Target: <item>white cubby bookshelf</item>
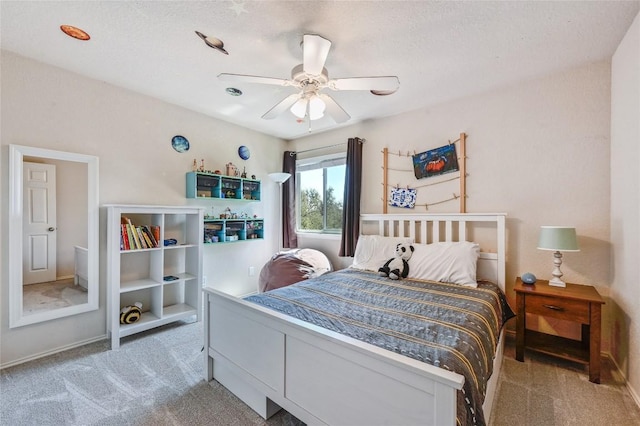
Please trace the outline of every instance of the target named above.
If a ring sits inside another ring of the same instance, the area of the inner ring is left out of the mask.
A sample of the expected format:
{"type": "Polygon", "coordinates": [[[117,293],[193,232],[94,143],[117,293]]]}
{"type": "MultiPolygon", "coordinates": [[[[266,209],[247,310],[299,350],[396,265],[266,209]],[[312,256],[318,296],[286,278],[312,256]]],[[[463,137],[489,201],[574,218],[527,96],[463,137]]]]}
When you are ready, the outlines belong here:
{"type": "Polygon", "coordinates": [[[119,348],[121,338],[156,327],[195,316],[197,321],[201,320],[202,291],[203,223],[203,208],[178,206],[106,205],[107,213],[107,320],[112,349],[119,348]],[[130,219],[134,225],[158,226],[160,229],[158,246],[153,248],[135,249],[126,250],[121,243],[121,223],[123,217],[130,219]],[[140,301],[143,305],[141,318],[133,324],[120,324],[120,312],[123,307],[133,304],[140,301]],[[177,244],[164,246],[164,240],[176,239],[177,244]],[[163,278],[170,275],[178,278],[170,281],[163,278]]]}

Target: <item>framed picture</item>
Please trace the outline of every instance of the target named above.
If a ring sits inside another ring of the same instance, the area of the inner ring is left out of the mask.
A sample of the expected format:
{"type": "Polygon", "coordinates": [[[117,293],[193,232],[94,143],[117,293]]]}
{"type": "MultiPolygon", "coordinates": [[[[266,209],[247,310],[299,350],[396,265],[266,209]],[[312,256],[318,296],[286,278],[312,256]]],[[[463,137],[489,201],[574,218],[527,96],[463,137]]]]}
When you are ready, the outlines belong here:
{"type": "Polygon", "coordinates": [[[393,188],[391,191],[391,196],[389,201],[389,205],[393,207],[414,208],[416,201],[417,193],[416,189],[402,188],[393,188]]]}
{"type": "Polygon", "coordinates": [[[457,171],[459,170],[456,151],[455,144],[449,144],[444,146],[423,152],[412,156],[413,160],[414,174],[417,179],[425,178],[457,171]]]}

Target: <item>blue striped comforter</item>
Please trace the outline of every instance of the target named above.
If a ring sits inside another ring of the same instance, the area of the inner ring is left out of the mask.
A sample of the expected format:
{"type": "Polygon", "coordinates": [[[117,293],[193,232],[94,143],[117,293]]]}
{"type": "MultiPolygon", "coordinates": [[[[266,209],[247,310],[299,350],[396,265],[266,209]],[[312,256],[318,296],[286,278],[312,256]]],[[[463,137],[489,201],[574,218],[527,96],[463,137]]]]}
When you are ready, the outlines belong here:
{"type": "Polygon", "coordinates": [[[514,315],[502,291],[493,283],[482,282],[475,288],[428,281],[406,279],[397,281],[381,277],[374,273],[350,269],[327,274],[286,287],[247,297],[247,300],[299,319],[377,346],[463,375],[465,379],[463,389],[458,392],[457,422],[461,425],[485,425],[485,420],[482,409],[487,381],[491,375],[498,337],[503,324],[514,315]]]}

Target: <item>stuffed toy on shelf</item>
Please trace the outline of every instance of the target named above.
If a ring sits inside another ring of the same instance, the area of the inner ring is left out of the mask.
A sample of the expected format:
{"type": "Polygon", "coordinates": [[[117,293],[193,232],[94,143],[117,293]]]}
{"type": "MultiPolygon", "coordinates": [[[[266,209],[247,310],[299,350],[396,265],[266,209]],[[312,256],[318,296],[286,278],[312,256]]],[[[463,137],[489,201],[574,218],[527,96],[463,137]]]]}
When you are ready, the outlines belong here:
{"type": "Polygon", "coordinates": [[[134,305],[125,306],[125,307],[121,309],[120,314],[120,324],[132,324],[138,321],[142,314],[142,306],[143,306],[141,302],[135,302],[134,305]]]}

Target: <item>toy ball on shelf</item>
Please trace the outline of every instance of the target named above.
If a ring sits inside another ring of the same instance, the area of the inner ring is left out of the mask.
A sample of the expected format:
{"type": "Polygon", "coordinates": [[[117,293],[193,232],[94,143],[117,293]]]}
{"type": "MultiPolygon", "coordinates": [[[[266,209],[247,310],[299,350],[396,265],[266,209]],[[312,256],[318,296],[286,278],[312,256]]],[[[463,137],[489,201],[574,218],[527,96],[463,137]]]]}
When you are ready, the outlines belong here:
{"type": "Polygon", "coordinates": [[[524,273],[521,278],[522,282],[526,284],[535,284],[535,283],[537,279],[534,274],[527,272],[528,273],[524,273]]]}
{"type": "Polygon", "coordinates": [[[135,302],[134,305],[126,306],[121,310],[120,315],[120,324],[131,324],[137,322],[140,318],[142,314],[142,303],[139,302],[135,302]]]}

